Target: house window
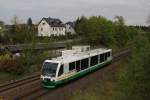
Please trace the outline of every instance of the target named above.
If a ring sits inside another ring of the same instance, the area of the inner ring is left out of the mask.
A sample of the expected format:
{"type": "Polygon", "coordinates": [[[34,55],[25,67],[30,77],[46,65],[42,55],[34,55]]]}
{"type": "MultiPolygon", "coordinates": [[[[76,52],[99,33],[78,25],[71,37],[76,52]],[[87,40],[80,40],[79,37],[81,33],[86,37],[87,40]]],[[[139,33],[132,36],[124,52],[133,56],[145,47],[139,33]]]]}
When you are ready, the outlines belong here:
{"type": "Polygon", "coordinates": [[[55,30],[56,32],[56,27],[55,30]]]}

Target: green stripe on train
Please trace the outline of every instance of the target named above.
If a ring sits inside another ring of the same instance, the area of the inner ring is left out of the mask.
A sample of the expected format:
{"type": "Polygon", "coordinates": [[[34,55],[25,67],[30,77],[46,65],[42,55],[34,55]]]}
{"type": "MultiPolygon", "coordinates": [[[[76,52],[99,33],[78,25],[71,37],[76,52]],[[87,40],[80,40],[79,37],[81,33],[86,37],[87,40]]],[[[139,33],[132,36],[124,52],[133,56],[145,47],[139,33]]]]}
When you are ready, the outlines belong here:
{"type": "Polygon", "coordinates": [[[112,60],[108,60],[110,61],[105,61],[104,63],[95,65],[95,66],[90,67],[82,71],[77,72],[76,74],[66,79],[54,82],[52,82],[42,81],[42,83],[43,87],[48,88],[55,88],[55,87],[64,83],[68,83],[67,82],[77,78],[83,76],[96,70],[103,67],[108,64],[110,64],[112,60]]]}

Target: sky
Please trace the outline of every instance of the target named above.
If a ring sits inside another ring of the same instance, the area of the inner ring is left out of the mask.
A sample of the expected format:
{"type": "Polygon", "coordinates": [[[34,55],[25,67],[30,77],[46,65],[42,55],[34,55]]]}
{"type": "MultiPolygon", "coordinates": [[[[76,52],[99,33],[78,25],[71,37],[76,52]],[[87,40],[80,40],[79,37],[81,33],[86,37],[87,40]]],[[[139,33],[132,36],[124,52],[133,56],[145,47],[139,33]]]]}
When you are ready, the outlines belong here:
{"type": "Polygon", "coordinates": [[[148,17],[150,14],[150,0],[0,0],[0,19],[8,24],[10,24],[14,16],[18,16],[21,22],[25,22],[30,16],[35,24],[36,23],[42,19],[40,18],[47,17],[52,17],[61,19],[63,22],[72,21],[76,20],[79,16],[88,16],[86,17],[93,16],[97,16],[101,15],[104,16],[109,19],[113,20],[115,16],[123,16],[125,20],[127,25],[147,25],[146,20],[147,22],[148,17]]]}

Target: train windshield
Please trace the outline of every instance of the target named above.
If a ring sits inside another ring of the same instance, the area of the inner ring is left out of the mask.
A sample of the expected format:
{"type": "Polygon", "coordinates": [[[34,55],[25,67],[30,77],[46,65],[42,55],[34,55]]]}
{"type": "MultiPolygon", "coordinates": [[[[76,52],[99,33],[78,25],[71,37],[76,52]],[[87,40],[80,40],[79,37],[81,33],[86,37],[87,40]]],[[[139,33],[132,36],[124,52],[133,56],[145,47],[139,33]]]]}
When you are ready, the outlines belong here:
{"type": "Polygon", "coordinates": [[[43,63],[42,74],[48,76],[55,77],[58,64],[59,63],[46,62],[44,64],[43,63]]]}

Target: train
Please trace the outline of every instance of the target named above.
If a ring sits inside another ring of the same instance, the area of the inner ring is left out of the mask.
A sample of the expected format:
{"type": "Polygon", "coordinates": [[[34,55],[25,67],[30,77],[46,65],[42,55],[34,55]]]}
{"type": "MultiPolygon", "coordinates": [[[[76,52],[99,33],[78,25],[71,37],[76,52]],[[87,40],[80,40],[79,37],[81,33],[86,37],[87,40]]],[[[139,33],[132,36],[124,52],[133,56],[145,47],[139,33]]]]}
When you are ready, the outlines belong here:
{"type": "Polygon", "coordinates": [[[91,49],[90,46],[73,46],[71,50],[66,50],[62,51],[62,55],[58,57],[54,58],[53,58],[50,60],[48,59],[44,61],[42,66],[41,73],[41,77],[40,75],[41,81],[41,83],[44,88],[49,88],[47,89],[54,88],[70,81],[83,76],[87,74],[97,70],[112,62],[112,49],[103,48],[95,49],[91,49]]]}

